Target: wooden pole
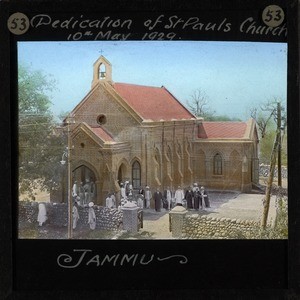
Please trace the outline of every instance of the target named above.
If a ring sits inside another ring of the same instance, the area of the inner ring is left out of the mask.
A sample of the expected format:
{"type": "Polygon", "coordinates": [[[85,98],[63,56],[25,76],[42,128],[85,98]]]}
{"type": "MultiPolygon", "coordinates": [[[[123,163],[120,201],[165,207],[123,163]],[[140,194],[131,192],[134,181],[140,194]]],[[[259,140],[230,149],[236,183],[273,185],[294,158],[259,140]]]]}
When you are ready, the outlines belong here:
{"type": "Polygon", "coordinates": [[[270,170],[267,184],[264,202],[263,207],[263,214],[262,218],[261,223],[262,228],[265,229],[266,228],[268,215],[269,210],[271,193],[272,189],[272,185],[274,177],[274,173],[276,165],[276,158],[278,153],[278,149],[280,138],[281,140],[281,135],[280,128],[277,128],[276,136],[271,155],[270,170]]]}
{"type": "Polygon", "coordinates": [[[72,179],[71,158],[71,147],[72,149],[71,133],[70,126],[75,123],[74,117],[69,115],[66,119],[67,124],[68,136],[67,135],[68,141],[68,147],[67,151],[68,163],[68,175],[67,173],[68,179],[68,239],[72,239],[73,235],[73,209],[72,188],[72,179]]]}
{"type": "Polygon", "coordinates": [[[277,163],[278,169],[278,186],[281,187],[282,187],[282,180],[281,163],[281,106],[279,102],[277,104],[277,131],[279,131],[279,135],[280,137],[278,141],[278,159],[277,163]]]}
{"type": "MultiPolygon", "coordinates": [[[[67,124],[68,128],[68,156],[67,154],[68,160],[68,175],[67,173],[68,179],[68,239],[72,239],[73,233],[73,217],[72,215],[73,211],[72,190],[72,186],[71,181],[72,183],[71,168],[71,147],[70,128],[70,123],[67,124]]],[[[67,121],[70,122],[70,120],[67,121]]]]}

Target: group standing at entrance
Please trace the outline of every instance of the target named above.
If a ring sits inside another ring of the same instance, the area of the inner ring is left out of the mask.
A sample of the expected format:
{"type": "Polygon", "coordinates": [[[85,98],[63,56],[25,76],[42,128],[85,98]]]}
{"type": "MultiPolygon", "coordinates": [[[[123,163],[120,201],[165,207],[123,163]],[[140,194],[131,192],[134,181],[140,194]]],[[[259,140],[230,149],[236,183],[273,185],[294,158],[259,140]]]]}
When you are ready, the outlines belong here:
{"type": "Polygon", "coordinates": [[[141,187],[138,191],[138,199],[141,199],[140,205],[138,204],[141,208],[150,209],[150,204],[152,200],[155,211],[160,212],[162,207],[166,210],[171,210],[175,206],[183,206],[190,210],[201,210],[210,207],[209,197],[207,191],[203,186],[199,187],[197,183],[193,183],[195,184],[186,189],[186,191],[179,186],[175,191],[169,187],[167,187],[161,192],[159,187],[152,194],[150,187],[146,185],[145,190],[141,187]]]}
{"type": "MultiPolygon", "coordinates": [[[[119,196],[113,192],[109,192],[105,200],[105,206],[109,208],[119,208],[126,204],[129,201],[134,201],[139,208],[144,209],[149,209],[154,206],[155,211],[160,212],[162,208],[168,211],[177,206],[183,206],[189,210],[201,210],[210,207],[209,197],[207,192],[203,186],[199,187],[197,183],[195,183],[184,190],[181,186],[178,186],[176,190],[167,186],[162,192],[159,187],[152,191],[148,185],[145,189],[141,186],[139,190],[133,190],[133,187],[128,180],[124,182],[120,183],[120,187],[119,196]]],[[[96,196],[96,188],[94,182],[86,178],[85,183],[82,182],[79,184],[75,181],[72,188],[72,194],[74,201],[76,201],[78,205],[86,206],[93,202],[96,196]]]]}
{"type": "Polygon", "coordinates": [[[90,229],[94,230],[96,227],[96,217],[95,212],[93,206],[94,206],[94,202],[93,202],[96,196],[96,188],[95,184],[91,179],[91,181],[87,178],[84,183],[82,182],[81,181],[79,185],[75,179],[73,186],[72,187],[73,208],[72,215],[73,225],[73,229],[76,229],[78,220],[80,219],[78,209],[78,205],[84,206],[88,206],[89,207],[88,214],[88,222],[90,229]]]}
{"type": "Polygon", "coordinates": [[[72,196],[75,201],[80,205],[85,206],[83,205],[87,205],[95,199],[96,195],[96,187],[94,181],[90,181],[89,179],[86,179],[84,183],[82,182],[81,181],[79,185],[77,181],[74,182],[72,189],[72,196]]]}

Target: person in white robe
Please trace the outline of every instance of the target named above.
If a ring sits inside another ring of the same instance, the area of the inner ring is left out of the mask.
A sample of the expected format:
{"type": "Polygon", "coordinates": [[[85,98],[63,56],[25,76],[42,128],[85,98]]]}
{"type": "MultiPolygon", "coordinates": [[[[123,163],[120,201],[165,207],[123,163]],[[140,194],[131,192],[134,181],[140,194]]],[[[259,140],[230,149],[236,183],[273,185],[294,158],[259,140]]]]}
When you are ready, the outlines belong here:
{"type": "Polygon", "coordinates": [[[95,213],[94,208],[93,209],[94,204],[95,203],[91,202],[89,204],[88,221],[89,226],[90,224],[90,229],[94,230],[96,227],[96,217],[95,213]]]}
{"type": "Polygon", "coordinates": [[[113,208],[113,203],[112,198],[110,194],[108,194],[106,200],[106,207],[109,208],[113,208]]]}
{"type": "Polygon", "coordinates": [[[37,220],[39,224],[39,226],[41,226],[46,222],[47,218],[46,206],[45,203],[39,203],[38,210],[38,216],[37,220]]]}
{"type": "Polygon", "coordinates": [[[139,194],[137,198],[137,206],[142,209],[144,208],[144,199],[143,195],[139,194]]]}
{"type": "Polygon", "coordinates": [[[76,201],[73,206],[73,215],[72,213],[73,221],[73,229],[76,229],[78,220],[79,220],[79,218],[78,205],[76,201]]]}
{"type": "Polygon", "coordinates": [[[205,206],[205,208],[210,208],[210,204],[208,194],[204,187],[202,186],[201,185],[200,191],[202,202],[205,206]]]}
{"type": "Polygon", "coordinates": [[[183,204],[184,195],[184,191],[182,190],[180,186],[178,186],[178,188],[175,192],[175,197],[174,195],[175,201],[175,205],[179,205],[182,206],[183,204]]]}
{"type": "Polygon", "coordinates": [[[112,203],[112,208],[116,208],[116,198],[115,193],[112,193],[110,197],[111,197],[112,203]]]}
{"type": "Polygon", "coordinates": [[[126,190],[123,183],[121,183],[120,186],[121,186],[120,190],[121,196],[122,199],[126,199],[127,198],[126,195],[126,190]]]}
{"type": "Polygon", "coordinates": [[[146,186],[145,196],[146,204],[146,208],[149,209],[150,207],[150,203],[152,196],[152,194],[150,190],[149,186],[146,186]]]}
{"type": "Polygon", "coordinates": [[[167,187],[164,191],[164,199],[167,201],[168,205],[167,209],[169,210],[171,209],[172,195],[171,191],[169,187],[167,187]]]}
{"type": "Polygon", "coordinates": [[[78,181],[75,181],[72,188],[72,196],[75,197],[77,196],[79,192],[79,188],[77,182],[78,181]]]}

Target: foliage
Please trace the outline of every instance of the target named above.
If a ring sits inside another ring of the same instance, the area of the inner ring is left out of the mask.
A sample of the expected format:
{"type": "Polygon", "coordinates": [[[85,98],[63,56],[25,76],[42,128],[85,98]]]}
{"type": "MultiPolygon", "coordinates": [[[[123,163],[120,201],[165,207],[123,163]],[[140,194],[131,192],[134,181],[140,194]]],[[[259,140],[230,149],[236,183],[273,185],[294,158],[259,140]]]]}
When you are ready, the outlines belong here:
{"type": "Polygon", "coordinates": [[[278,238],[288,238],[288,200],[287,196],[285,196],[279,195],[276,200],[276,206],[277,210],[275,222],[275,230],[274,232],[278,238]]]}
{"type": "Polygon", "coordinates": [[[207,121],[221,121],[225,122],[234,121],[241,121],[241,119],[237,118],[232,118],[226,115],[217,115],[213,116],[210,116],[205,119],[207,121]]]}
{"type": "Polygon", "coordinates": [[[59,115],[58,114],[58,118],[61,122],[71,113],[69,111],[61,111],[59,115]]]}
{"type": "Polygon", "coordinates": [[[269,225],[264,229],[262,227],[258,228],[255,230],[250,234],[245,234],[244,238],[251,239],[255,238],[260,239],[287,239],[288,237],[288,200],[287,196],[284,195],[279,192],[276,198],[276,215],[275,219],[273,223],[273,226],[269,225]]]}
{"type": "Polygon", "coordinates": [[[260,144],[260,154],[259,152],[260,163],[269,164],[270,162],[271,155],[276,135],[276,130],[275,125],[274,123],[270,123],[267,127],[266,130],[266,134],[265,132],[264,138],[261,139],[260,144]]]}
{"type": "Polygon", "coordinates": [[[34,190],[38,188],[49,191],[59,173],[57,166],[64,148],[64,138],[57,130],[50,108],[52,104],[48,95],[55,87],[55,83],[49,76],[45,75],[40,71],[32,71],[30,68],[20,65],[18,72],[19,120],[19,192],[28,194],[29,196],[34,197],[34,190]]]}
{"type": "Polygon", "coordinates": [[[283,101],[277,98],[274,98],[261,104],[257,107],[250,108],[250,116],[255,119],[260,137],[260,152],[259,156],[260,158],[260,162],[265,164],[269,164],[275,138],[276,134],[278,117],[277,114],[277,104],[280,103],[281,113],[281,121],[282,141],[282,164],[287,165],[287,159],[286,136],[283,134],[285,133],[286,119],[285,105],[284,105],[283,101]]]}

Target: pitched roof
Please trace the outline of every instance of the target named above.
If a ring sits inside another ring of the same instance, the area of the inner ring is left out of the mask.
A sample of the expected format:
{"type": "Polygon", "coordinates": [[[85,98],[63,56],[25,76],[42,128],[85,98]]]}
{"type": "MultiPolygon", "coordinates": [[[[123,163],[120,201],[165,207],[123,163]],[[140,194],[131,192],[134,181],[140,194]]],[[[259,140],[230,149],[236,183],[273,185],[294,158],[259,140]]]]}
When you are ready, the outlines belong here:
{"type": "Polygon", "coordinates": [[[212,139],[217,138],[232,139],[237,138],[241,138],[245,137],[246,132],[247,128],[247,123],[245,122],[215,122],[203,121],[200,125],[199,123],[198,132],[198,137],[204,139],[210,138],[212,139]]]}
{"type": "Polygon", "coordinates": [[[92,131],[105,142],[114,142],[114,140],[112,136],[104,129],[101,127],[91,127],[92,131]]]}
{"type": "Polygon", "coordinates": [[[173,119],[179,120],[182,119],[195,119],[196,117],[183,106],[165,87],[155,87],[136,85],[132,84],[118,83],[114,83],[113,86],[117,92],[124,100],[131,107],[145,120],[149,120],[158,121],[162,120],[169,121],[173,119]]]}

